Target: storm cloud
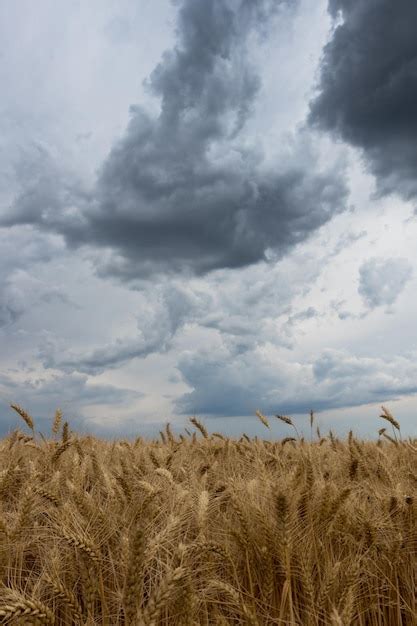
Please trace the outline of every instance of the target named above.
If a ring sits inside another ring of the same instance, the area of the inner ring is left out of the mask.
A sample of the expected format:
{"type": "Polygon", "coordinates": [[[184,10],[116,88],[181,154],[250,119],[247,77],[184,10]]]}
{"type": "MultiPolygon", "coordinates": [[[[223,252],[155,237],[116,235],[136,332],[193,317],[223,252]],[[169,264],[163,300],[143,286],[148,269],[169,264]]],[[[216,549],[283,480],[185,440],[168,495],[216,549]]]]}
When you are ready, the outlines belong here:
{"type": "Polygon", "coordinates": [[[351,144],[363,149],[369,168],[377,178],[378,190],[381,194],[397,192],[407,199],[417,196],[417,39],[416,35],[417,5],[414,0],[399,0],[394,3],[390,0],[329,0],[329,10],[336,22],[332,38],[324,49],[319,87],[320,92],[311,104],[310,121],[313,125],[332,132],[351,144]]]}
{"type": "Polygon", "coordinates": [[[314,360],[288,360],[270,347],[260,347],[238,356],[222,346],[215,350],[183,353],[179,360],[178,368],[185,382],[194,390],[182,395],[175,402],[176,408],[180,414],[206,414],[215,417],[253,415],[258,407],[265,413],[307,414],[312,407],[316,411],[363,405],[369,403],[395,399],[408,394],[417,394],[415,354],[405,357],[394,357],[388,361],[377,357],[368,358],[351,355],[345,350],[326,349],[314,360]]]}
{"type": "Polygon", "coordinates": [[[178,7],[176,45],[165,53],[146,83],[148,91],[160,101],[160,109],[156,115],[137,105],[131,107],[129,124],[123,137],[116,143],[100,169],[95,188],[90,195],[77,186],[74,180],[59,181],[56,176],[36,176],[34,184],[22,189],[11,209],[0,223],[7,225],[27,223],[62,234],[70,247],[94,246],[104,251],[96,257],[99,276],[114,276],[124,282],[158,273],[182,272],[201,275],[215,269],[244,267],[264,259],[268,248],[281,256],[346,207],[347,190],[341,168],[321,170],[313,148],[300,137],[301,151],[306,150],[302,160],[282,158],[282,162],[267,167],[261,149],[250,142],[244,132],[246,123],[253,113],[261,83],[257,69],[251,61],[251,48],[261,41],[274,19],[286,19],[296,5],[278,0],[183,0],[178,7]]]}
{"type": "Polygon", "coordinates": [[[416,260],[417,216],[408,217],[416,187],[414,113],[406,103],[415,99],[413,5],[375,0],[168,0],[91,0],[87,2],[0,3],[0,73],[4,86],[0,120],[0,374],[1,434],[23,423],[9,405],[16,401],[33,414],[39,431],[49,433],[54,411],[59,406],[72,428],[92,431],[106,437],[157,433],[166,418],[179,428],[192,413],[211,420],[211,429],[234,435],[240,430],[265,436],[254,412],[295,414],[305,425],[311,408],[338,428],[354,419],[361,435],[378,413],[375,405],[400,399],[390,409],[414,437],[417,401],[415,324],[417,300],[413,298],[416,260]],[[404,196],[380,196],[394,188],[404,196]]]}

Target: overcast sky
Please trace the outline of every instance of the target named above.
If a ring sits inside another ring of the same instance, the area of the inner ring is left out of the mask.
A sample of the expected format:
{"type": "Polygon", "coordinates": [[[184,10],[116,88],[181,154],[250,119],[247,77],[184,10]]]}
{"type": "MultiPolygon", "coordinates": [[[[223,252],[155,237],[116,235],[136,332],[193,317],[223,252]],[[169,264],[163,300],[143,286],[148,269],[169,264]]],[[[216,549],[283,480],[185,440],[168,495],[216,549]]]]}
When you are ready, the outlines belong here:
{"type": "MultiPolygon", "coordinates": [[[[55,409],[60,407],[72,428],[109,438],[155,435],[167,421],[179,431],[194,414],[212,431],[267,436],[255,413],[292,415],[300,430],[309,435],[309,410],[314,409],[320,429],[372,437],[386,424],[379,417],[382,403],[399,419],[404,435],[417,436],[417,49],[415,0],[200,0],[4,0],[0,4],[0,386],[0,436],[21,423],[8,404],[17,402],[34,416],[39,430],[48,433],[55,409]]],[[[272,437],[290,434],[286,425],[272,418],[272,437]]]]}

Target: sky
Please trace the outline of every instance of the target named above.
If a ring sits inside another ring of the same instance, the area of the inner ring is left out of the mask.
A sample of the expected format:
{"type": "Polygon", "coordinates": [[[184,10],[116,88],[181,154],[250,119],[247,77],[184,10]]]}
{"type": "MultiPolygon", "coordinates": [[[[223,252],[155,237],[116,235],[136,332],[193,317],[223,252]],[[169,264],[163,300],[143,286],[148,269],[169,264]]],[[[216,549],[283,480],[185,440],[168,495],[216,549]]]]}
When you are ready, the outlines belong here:
{"type": "Polygon", "coordinates": [[[233,436],[283,437],[294,433],[273,415],[290,415],[301,432],[310,436],[310,408],[320,429],[344,436],[351,429],[361,437],[376,437],[385,423],[379,416],[383,404],[397,417],[403,436],[417,437],[417,245],[417,5],[414,0],[180,0],[41,0],[4,0],[0,5],[0,379],[0,437],[21,424],[9,404],[18,403],[34,417],[38,431],[49,433],[55,409],[61,408],[72,429],[105,438],[155,437],[167,422],[179,433],[195,414],[210,430],[233,436]],[[256,409],[271,419],[270,432],[257,420],[256,409]]]}

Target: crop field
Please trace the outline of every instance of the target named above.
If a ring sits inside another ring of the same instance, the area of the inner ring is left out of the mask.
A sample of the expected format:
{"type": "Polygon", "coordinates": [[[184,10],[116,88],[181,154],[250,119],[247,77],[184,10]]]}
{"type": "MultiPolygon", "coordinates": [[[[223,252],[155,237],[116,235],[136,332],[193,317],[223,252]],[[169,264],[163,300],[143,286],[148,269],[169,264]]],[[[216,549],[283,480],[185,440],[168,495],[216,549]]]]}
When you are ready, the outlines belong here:
{"type": "Polygon", "coordinates": [[[256,414],[267,430],[275,419],[286,423],[292,436],[274,441],[244,435],[239,439],[226,438],[219,433],[208,433],[203,423],[193,417],[184,433],[174,435],[168,423],[156,440],[106,441],[72,432],[58,409],[49,434],[38,432],[31,416],[17,404],[11,406],[27,424],[0,440],[0,622],[13,624],[158,625],[344,625],[372,626],[417,624],[416,584],[417,580],[417,447],[415,439],[402,439],[399,423],[385,407],[381,408],[384,425],[375,441],[358,440],[351,431],[345,441],[331,433],[321,434],[310,414],[311,438],[300,437],[291,417],[256,414]]]}

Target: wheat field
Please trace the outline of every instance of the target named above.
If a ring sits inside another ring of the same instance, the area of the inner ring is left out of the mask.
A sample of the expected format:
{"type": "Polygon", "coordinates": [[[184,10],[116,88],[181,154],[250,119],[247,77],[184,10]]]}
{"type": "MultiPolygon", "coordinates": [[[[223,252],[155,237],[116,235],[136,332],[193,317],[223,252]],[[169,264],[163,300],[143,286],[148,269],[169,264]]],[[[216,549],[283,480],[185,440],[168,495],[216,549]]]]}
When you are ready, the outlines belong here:
{"type": "Polygon", "coordinates": [[[313,431],[314,413],[310,414],[311,439],[300,437],[291,417],[256,415],[267,429],[274,418],[288,425],[292,435],[276,442],[243,435],[239,440],[209,432],[197,418],[189,418],[193,429],[175,436],[168,423],[158,439],[110,442],[72,432],[58,409],[48,435],[37,433],[32,417],[18,405],[10,405],[26,423],[28,435],[17,429],[0,441],[0,622],[14,624],[157,625],[338,625],[417,625],[416,580],[417,517],[416,512],[417,448],[415,439],[403,440],[397,419],[384,407],[381,415],[392,435],[381,428],[378,441],[361,441],[350,432],[347,440],[313,431]]]}

